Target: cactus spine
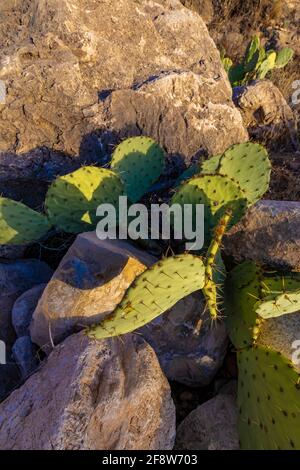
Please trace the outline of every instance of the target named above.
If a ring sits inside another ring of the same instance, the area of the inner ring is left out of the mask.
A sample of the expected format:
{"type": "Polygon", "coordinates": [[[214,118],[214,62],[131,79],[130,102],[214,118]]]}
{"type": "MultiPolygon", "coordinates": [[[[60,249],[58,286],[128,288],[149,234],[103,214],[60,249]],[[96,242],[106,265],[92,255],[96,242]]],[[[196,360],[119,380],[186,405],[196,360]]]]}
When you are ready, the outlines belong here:
{"type": "Polygon", "coordinates": [[[222,240],[229,224],[232,214],[231,212],[227,212],[221,219],[218,225],[215,230],[215,235],[208,250],[205,266],[205,283],[203,291],[212,320],[216,320],[219,316],[218,305],[218,296],[217,291],[218,287],[214,280],[214,270],[216,266],[216,258],[221,249],[222,240]]]}

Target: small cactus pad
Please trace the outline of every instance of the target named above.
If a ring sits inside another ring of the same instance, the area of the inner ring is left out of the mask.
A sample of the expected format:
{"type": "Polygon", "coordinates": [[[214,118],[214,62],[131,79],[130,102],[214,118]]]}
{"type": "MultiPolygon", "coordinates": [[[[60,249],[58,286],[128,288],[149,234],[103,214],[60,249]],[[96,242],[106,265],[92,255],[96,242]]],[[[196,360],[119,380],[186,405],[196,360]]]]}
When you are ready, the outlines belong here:
{"type": "Polygon", "coordinates": [[[270,349],[260,346],[238,351],[239,384],[238,389],[239,427],[240,445],[243,450],[300,450],[300,377],[290,361],[279,353],[270,349]]]}
{"type": "Polygon", "coordinates": [[[47,233],[51,226],[47,218],[43,215],[33,210],[21,203],[6,198],[0,197],[0,245],[10,245],[24,244],[38,240],[47,233]]]}
{"type": "MultiPolygon", "coordinates": [[[[244,214],[247,207],[247,203],[243,191],[232,180],[225,176],[221,175],[199,175],[182,184],[171,200],[173,204],[179,204],[183,207],[186,203],[195,206],[202,203],[205,207],[205,241],[209,242],[214,228],[216,227],[219,221],[225,213],[231,210],[233,214],[230,225],[237,223],[244,214]]],[[[192,218],[195,222],[195,217],[192,218]]]]}
{"type": "Polygon", "coordinates": [[[145,325],[170,308],[184,297],[202,288],[204,284],[204,275],[205,269],[201,258],[188,254],[167,258],[157,263],[140,275],[136,279],[128,289],[120,304],[112,314],[101,322],[101,324],[90,328],[87,331],[88,336],[97,339],[121,335],[135,330],[145,325]]]}
{"type": "Polygon", "coordinates": [[[226,151],[222,157],[220,162],[219,173],[226,175],[232,178],[237,182],[244,192],[250,204],[257,202],[264,194],[268,189],[270,180],[271,166],[266,149],[262,146],[255,143],[249,142],[235,145],[226,151]]]}
{"type": "Polygon", "coordinates": [[[226,293],[225,297],[226,315],[226,320],[230,338],[235,347],[238,349],[252,345],[255,341],[259,333],[259,330],[262,320],[259,319],[254,307],[260,298],[260,270],[253,262],[245,262],[233,269],[228,276],[226,282],[226,293]]]}
{"type": "Polygon", "coordinates": [[[46,198],[46,207],[49,218],[52,224],[69,233],[79,233],[86,230],[93,230],[97,224],[96,209],[100,204],[109,203],[118,209],[119,198],[123,193],[123,184],[117,175],[111,171],[106,169],[86,166],[79,169],[74,172],[56,179],[49,188],[46,198]]]}
{"type": "Polygon", "coordinates": [[[165,154],[161,147],[151,138],[139,136],[127,139],[117,146],[113,154],[111,164],[111,169],[117,173],[123,182],[127,194],[132,203],[137,202],[147,191],[151,186],[160,176],[163,170],[165,161],[165,154]]]}
{"type": "Polygon", "coordinates": [[[293,49],[289,48],[283,48],[283,49],[279,51],[276,58],[275,67],[278,68],[284,68],[290,61],[293,57],[294,56],[294,52],[293,49]]]}
{"type": "Polygon", "coordinates": [[[300,273],[295,272],[288,273],[290,274],[265,273],[261,281],[262,301],[256,304],[256,311],[263,319],[278,317],[283,315],[300,311],[300,273]]]}
{"type": "Polygon", "coordinates": [[[270,295],[264,298],[264,301],[258,302],[255,308],[257,313],[261,317],[265,319],[278,317],[287,314],[294,313],[300,311],[300,290],[296,291],[287,291],[279,295],[270,295]]]}

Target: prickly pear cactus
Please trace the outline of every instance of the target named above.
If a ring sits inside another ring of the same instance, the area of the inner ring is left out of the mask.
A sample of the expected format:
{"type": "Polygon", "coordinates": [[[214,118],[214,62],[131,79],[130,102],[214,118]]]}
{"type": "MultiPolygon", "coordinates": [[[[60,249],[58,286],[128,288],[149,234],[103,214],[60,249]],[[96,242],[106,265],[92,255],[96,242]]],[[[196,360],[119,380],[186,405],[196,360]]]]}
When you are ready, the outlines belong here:
{"type": "Polygon", "coordinates": [[[58,178],[53,182],[48,191],[45,204],[50,222],[61,230],[72,233],[79,233],[83,231],[93,230],[97,222],[96,210],[100,204],[109,203],[118,208],[119,196],[124,195],[123,184],[117,175],[111,171],[106,169],[87,166],[67,175],[58,178]]]}
{"type": "Polygon", "coordinates": [[[33,210],[21,203],[6,198],[0,197],[0,245],[8,245],[25,244],[33,241],[37,241],[47,233],[51,226],[51,224],[45,216],[33,210]]]}
{"type": "Polygon", "coordinates": [[[151,186],[160,176],[163,170],[165,161],[165,154],[161,147],[152,138],[142,137],[135,137],[124,140],[121,144],[117,146],[113,154],[111,164],[111,169],[118,174],[123,182],[126,192],[131,202],[137,202],[147,191],[151,186]]]}
{"type": "Polygon", "coordinates": [[[300,376],[290,361],[278,352],[262,346],[256,346],[238,351],[238,365],[239,373],[238,396],[240,445],[242,449],[257,450],[287,450],[300,449],[300,376]]]}
{"type": "Polygon", "coordinates": [[[261,318],[255,310],[258,302],[264,303],[265,293],[272,291],[273,293],[282,288],[282,284],[295,284],[295,280],[290,276],[286,276],[284,281],[278,276],[270,273],[266,274],[252,262],[246,262],[236,267],[230,274],[227,280],[227,323],[232,341],[237,350],[239,377],[238,395],[240,444],[242,449],[260,450],[289,449],[300,449],[300,375],[288,358],[271,348],[264,337],[264,344],[260,344],[260,330],[264,322],[268,321],[261,318]]]}
{"type": "Polygon", "coordinates": [[[205,240],[210,241],[214,229],[218,224],[220,220],[228,211],[232,211],[232,217],[230,221],[230,225],[237,223],[244,214],[247,207],[247,201],[244,192],[234,181],[227,177],[222,175],[199,175],[182,184],[171,200],[172,204],[179,204],[183,206],[188,203],[195,207],[198,204],[204,204],[205,218],[205,240]]]}
{"type": "Polygon", "coordinates": [[[184,297],[202,288],[204,284],[204,276],[205,270],[203,262],[201,258],[188,254],[167,258],[157,263],[140,275],[136,279],[128,289],[120,304],[112,314],[106,318],[98,325],[87,329],[87,333],[91,338],[98,339],[121,335],[135,330],[145,325],[174,305],[184,297]]]}
{"type": "Polygon", "coordinates": [[[266,149],[259,144],[248,142],[233,146],[225,152],[220,161],[218,172],[234,179],[243,190],[250,204],[257,202],[265,193],[268,189],[270,180],[271,170],[271,166],[266,149]]]}

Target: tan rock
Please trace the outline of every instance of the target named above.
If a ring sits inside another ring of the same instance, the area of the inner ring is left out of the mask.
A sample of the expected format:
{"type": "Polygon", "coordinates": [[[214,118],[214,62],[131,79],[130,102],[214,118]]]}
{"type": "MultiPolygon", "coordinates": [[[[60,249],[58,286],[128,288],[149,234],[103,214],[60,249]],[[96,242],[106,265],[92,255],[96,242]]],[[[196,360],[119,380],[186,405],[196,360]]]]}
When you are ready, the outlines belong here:
{"type": "Polygon", "coordinates": [[[0,53],[0,79],[4,80],[7,91],[6,104],[1,106],[0,123],[0,151],[19,154],[43,147],[46,161],[56,158],[58,152],[64,152],[72,156],[79,154],[85,160],[99,161],[99,156],[106,157],[111,153],[112,144],[125,134],[146,133],[158,138],[160,142],[169,152],[187,150],[186,158],[190,159],[192,153],[199,150],[211,152],[215,140],[223,151],[232,144],[247,139],[247,135],[238,112],[234,110],[229,83],[221,63],[219,53],[201,17],[196,13],[184,7],[179,0],[54,0],[34,0],[25,2],[17,0],[1,7],[0,37],[2,46],[0,53]],[[128,123],[110,110],[111,93],[124,92],[112,98],[126,99],[123,107],[127,107],[132,94],[133,108],[138,102],[137,119],[133,126],[134,116],[128,123]],[[175,72],[176,79],[175,86],[180,85],[180,94],[172,104],[170,95],[162,100],[164,76],[175,72]],[[179,76],[190,72],[196,75],[196,79],[189,78],[189,83],[185,91],[186,79],[179,76]],[[169,146],[169,137],[178,125],[178,135],[169,146]],[[154,77],[161,77],[160,81],[151,90],[150,83],[154,77]],[[146,94],[139,89],[144,83],[149,84],[146,94]],[[201,148],[189,144],[190,136],[201,148]],[[118,116],[119,122],[115,127],[113,122],[118,116]],[[196,81],[195,96],[192,87],[196,81]],[[202,94],[209,97],[205,100],[201,99],[202,94]],[[178,99],[182,103],[177,110],[178,99]],[[17,27],[19,34],[13,34],[17,27]],[[192,105],[196,110],[190,112],[192,105]]]}
{"type": "Polygon", "coordinates": [[[297,132],[295,120],[293,113],[279,89],[270,81],[265,80],[255,82],[247,86],[236,88],[234,95],[234,100],[236,104],[241,111],[244,123],[250,135],[256,140],[262,141],[272,147],[280,141],[292,141],[295,147],[298,148],[297,139],[297,132]]]}
{"type": "Polygon", "coordinates": [[[67,450],[131,450],[172,449],[175,435],[175,409],[171,398],[169,386],[160,368],[153,350],[139,337],[128,335],[121,341],[116,339],[99,342],[91,340],[81,333],[70,337],[53,351],[43,366],[27,380],[25,384],[0,405],[0,449],[44,450],[48,449],[67,450]]]}
{"type": "Polygon", "coordinates": [[[43,293],[34,312],[30,328],[32,341],[48,351],[52,340],[56,344],[77,328],[77,331],[84,326],[96,323],[113,311],[122,298],[127,288],[138,274],[142,273],[146,268],[155,262],[155,258],[125,242],[114,240],[103,241],[98,239],[95,232],[80,234],[63,259],[43,293]]]}

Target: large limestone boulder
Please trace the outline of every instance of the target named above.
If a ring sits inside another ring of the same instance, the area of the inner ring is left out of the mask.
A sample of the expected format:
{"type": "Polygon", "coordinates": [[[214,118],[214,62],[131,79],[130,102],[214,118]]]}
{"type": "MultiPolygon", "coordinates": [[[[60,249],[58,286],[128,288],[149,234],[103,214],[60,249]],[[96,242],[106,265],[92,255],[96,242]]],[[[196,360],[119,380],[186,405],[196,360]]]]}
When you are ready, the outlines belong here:
{"type": "Polygon", "coordinates": [[[188,415],[178,428],[177,432],[175,450],[239,450],[238,425],[237,392],[237,386],[236,382],[232,381],[222,388],[218,395],[198,407],[188,415]]]}
{"type": "Polygon", "coordinates": [[[275,268],[300,270],[300,234],[299,230],[300,222],[300,202],[278,201],[271,201],[265,200],[259,202],[249,210],[244,218],[234,227],[231,230],[224,240],[224,246],[226,254],[233,257],[237,263],[246,260],[251,260],[275,268]]]}
{"type": "Polygon", "coordinates": [[[171,398],[169,385],[160,368],[154,352],[141,338],[129,335],[121,341],[117,339],[99,342],[91,340],[81,334],[70,337],[53,351],[43,366],[27,380],[25,384],[0,405],[0,448],[13,450],[91,450],[141,450],[165,450],[172,449],[175,436],[175,408],[171,398]]]}
{"type": "Polygon", "coordinates": [[[125,242],[117,240],[100,241],[94,232],[80,234],[61,262],[44,291],[34,312],[30,328],[32,341],[47,351],[51,348],[52,343],[57,344],[69,334],[75,330],[98,322],[113,311],[122,298],[127,288],[138,275],[155,262],[155,258],[125,242]]]}
{"type": "Polygon", "coordinates": [[[0,146],[4,160],[10,151],[19,154],[36,149],[38,157],[31,173],[53,176],[56,169],[48,165],[51,160],[60,168],[59,151],[73,156],[80,154],[85,161],[107,156],[111,151],[111,143],[125,135],[146,133],[159,140],[169,153],[177,152],[188,160],[200,150],[210,154],[223,151],[232,144],[246,140],[247,136],[239,111],[233,105],[230,86],[220,60],[219,53],[201,17],[181,4],[178,0],[30,0],[1,3],[1,26],[0,79],[5,82],[7,92],[6,103],[0,107],[0,146]]]}

